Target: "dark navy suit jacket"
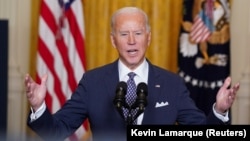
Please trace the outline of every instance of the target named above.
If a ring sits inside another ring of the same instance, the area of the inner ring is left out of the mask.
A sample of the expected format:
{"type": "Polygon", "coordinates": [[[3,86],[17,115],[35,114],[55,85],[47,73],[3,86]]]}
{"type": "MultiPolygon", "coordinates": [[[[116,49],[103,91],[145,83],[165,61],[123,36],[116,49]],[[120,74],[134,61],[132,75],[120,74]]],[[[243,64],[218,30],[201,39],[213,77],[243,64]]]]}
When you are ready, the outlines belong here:
{"type": "MultiPolygon", "coordinates": [[[[122,118],[113,104],[113,100],[115,96],[115,91],[116,87],[119,82],[118,67],[118,60],[110,64],[85,72],[70,100],[68,100],[62,108],[52,116],[47,109],[43,115],[32,123],[28,117],[28,126],[44,138],[54,140],[58,139],[59,140],[70,135],[82,124],[84,120],[88,118],[94,141],[99,139],[102,140],[107,140],[111,141],[113,138],[115,141],[122,140],[126,140],[126,122],[122,118]]],[[[148,89],[148,94],[147,99],[148,103],[144,113],[142,124],[167,125],[172,125],[177,124],[181,125],[210,124],[225,124],[216,118],[212,111],[212,106],[211,109],[211,114],[206,117],[204,113],[196,107],[194,101],[190,98],[188,89],[186,87],[182,78],[175,74],[166,70],[153,65],[147,60],[149,64],[148,89]]]]}

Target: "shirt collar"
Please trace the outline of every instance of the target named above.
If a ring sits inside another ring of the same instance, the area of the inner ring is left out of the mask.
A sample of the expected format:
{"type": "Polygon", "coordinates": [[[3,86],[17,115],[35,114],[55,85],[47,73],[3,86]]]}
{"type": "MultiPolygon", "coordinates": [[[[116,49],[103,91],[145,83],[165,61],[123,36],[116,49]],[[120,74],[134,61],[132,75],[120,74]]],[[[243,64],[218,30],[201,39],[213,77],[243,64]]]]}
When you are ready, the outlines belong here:
{"type": "Polygon", "coordinates": [[[148,70],[149,70],[148,63],[145,58],[142,63],[134,70],[132,71],[126,66],[121,62],[123,61],[118,60],[118,65],[119,75],[119,79],[120,81],[124,81],[126,82],[128,78],[128,75],[126,75],[130,72],[133,72],[137,74],[135,78],[136,83],[138,84],[139,82],[143,82],[147,83],[148,77],[148,70]]]}

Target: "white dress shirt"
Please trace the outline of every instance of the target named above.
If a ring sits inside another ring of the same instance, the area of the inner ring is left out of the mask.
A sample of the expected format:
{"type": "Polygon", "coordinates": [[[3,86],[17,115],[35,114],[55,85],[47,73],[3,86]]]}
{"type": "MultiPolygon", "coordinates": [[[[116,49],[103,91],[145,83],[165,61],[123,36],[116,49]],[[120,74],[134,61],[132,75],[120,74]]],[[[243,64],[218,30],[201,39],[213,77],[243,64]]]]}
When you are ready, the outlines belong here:
{"type": "MultiPolygon", "coordinates": [[[[134,80],[136,84],[137,85],[142,82],[146,83],[147,85],[148,81],[148,76],[149,68],[148,63],[145,58],[141,65],[139,66],[134,70],[133,71],[131,70],[126,66],[119,60],[118,63],[119,76],[119,80],[122,81],[127,82],[128,78],[129,80],[128,74],[129,72],[133,72],[136,73],[136,77],[135,75],[134,80]]],[[[139,117],[138,115],[137,121],[137,125],[140,125],[142,121],[143,117],[143,112],[139,117]]]]}

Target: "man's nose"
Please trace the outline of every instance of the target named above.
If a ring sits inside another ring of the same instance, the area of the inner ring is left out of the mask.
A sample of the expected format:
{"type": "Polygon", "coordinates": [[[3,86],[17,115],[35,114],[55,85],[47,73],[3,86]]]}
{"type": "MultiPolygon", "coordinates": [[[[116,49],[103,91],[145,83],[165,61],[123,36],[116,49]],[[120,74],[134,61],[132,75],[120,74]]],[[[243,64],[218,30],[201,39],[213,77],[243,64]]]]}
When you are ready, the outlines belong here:
{"type": "Polygon", "coordinates": [[[128,44],[135,44],[135,36],[131,33],[130,32],[128,39],[128,44]]]}

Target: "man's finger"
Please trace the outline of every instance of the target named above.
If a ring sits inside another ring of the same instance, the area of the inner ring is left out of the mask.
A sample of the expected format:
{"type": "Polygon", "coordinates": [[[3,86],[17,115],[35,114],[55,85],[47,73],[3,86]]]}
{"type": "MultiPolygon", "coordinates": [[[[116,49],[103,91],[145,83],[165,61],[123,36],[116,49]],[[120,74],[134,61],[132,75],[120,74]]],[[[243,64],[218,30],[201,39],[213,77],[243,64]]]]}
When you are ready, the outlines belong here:
{"type": "Polygon", "coordinates": [[[47,80],[48,76],[49,75],[45,74],[42,76],[41,83],[41,85],[46,85],[47,80]]]}
{"type": "Polygon", "coordinates": [[[226,89],[230,86],[231,82],[231,77],[227,77],[224,82],[224,83],[222,87],[226,89]]]}

